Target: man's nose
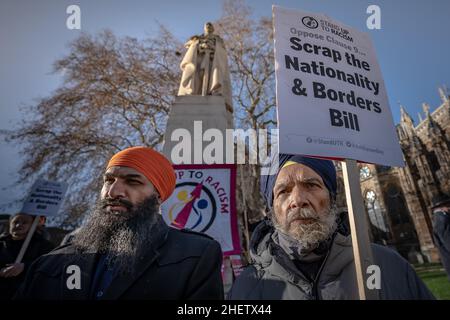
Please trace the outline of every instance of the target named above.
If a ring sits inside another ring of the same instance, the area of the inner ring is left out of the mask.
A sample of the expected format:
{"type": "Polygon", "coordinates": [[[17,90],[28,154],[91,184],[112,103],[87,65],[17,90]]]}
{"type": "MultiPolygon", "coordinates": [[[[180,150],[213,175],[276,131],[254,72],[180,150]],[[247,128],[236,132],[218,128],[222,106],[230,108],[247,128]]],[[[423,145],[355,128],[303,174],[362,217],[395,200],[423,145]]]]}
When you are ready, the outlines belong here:
{"type": "Polygon", "coordinates": [[[125,190],[124,185],[120,180],[116,180],[111,184],[109,189],[108,192],[108,197],[111,198],[125,198],[125,190]]]}
{"type": "Polygon", "coordinates": [[[307,199],[307,193],[302,187],[297,185],[292,189],[290,197],[290,205],[289,203],[290,208],[301,208],[308,207],[309,203],[307,199]]]}

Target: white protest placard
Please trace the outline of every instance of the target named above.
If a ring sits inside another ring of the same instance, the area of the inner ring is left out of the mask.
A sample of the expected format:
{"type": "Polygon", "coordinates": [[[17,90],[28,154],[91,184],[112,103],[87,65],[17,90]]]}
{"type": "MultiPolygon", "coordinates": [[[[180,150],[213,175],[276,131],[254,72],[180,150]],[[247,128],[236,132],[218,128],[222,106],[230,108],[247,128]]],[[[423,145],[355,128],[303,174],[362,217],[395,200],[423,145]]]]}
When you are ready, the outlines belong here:
{"type": "Polygon", "coordinates": [[[21,212],[32,215],[47,216],[56,216],[61,205],[68,186],[67,183],[61,182],[55,182],[38,179],[32,187],[29,195],[22,208],[21,212]]]}
{"type": "Polygon", "coordinates": [[[273,6],[275,51],[276,91],[280,152],[343,159],[350,159],[390,166],[403,166],[404,162],[394,125],[385,86],[370,37],[366,34],[349,27],[324,15],[310,13],[273,6]]]}
{"type": "Polygon", "coordinates": [[[224,255],[231,255],[241,253],[236,211],[235,207],[236,169],[235,165],[173,165],[176,172],[177,182],[176,187],[173,193],[161,206],[161,210],[164,221],[170,226],[179,229],[189,229],[198,232],[204,233],[212,237],[220,243],[224,255]]]}

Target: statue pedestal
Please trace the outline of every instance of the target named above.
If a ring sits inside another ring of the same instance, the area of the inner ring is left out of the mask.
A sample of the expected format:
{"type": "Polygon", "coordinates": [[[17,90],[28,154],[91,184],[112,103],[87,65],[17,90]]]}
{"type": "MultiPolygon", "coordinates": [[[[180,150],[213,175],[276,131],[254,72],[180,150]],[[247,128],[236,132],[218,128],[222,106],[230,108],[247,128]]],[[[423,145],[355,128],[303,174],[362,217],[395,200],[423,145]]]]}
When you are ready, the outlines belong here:
{"type": "Polygon", "coordinates": [[[172,158],[172,151],[173,147],[180,144],[180,142],[190,138],[191,143],[190,147],[191,161],[183,164],[205,164],[204,160],[200,161],[194,157],[194,153],[199,151],[200,146],[202,154],[204,149],[211,141],[203,142],[203,135],[207,129],[217,129],[222,133],[223,153],[223,159],[222,163],[225,163],[226,129],[233,129],[233,118],[231,113],[226,109],[225,99],[221,96],[209,96],[187,95],[185,96],[177,96],[170,112],[164,137],[164,141],[163,154],[175,164],[180,164],[172,158]],[[179,138],[172,142],[172,133],[178,129],[185,129],[190,133],[190,137],[179,138]],[[194,131],[194,121],[201,121],[201,125],[197,123],[194,131]]]}

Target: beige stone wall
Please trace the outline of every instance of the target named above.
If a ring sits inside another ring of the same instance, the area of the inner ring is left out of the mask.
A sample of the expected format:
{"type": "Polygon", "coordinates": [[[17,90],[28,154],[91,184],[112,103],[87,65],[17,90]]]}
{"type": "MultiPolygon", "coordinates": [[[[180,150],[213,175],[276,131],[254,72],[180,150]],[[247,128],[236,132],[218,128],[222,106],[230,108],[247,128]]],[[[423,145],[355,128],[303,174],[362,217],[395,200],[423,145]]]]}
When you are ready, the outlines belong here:
{"type": "MultiPolygon", "coordinates": [[[[402,106],[401,121],[397,129],[406,164],[405,168],[389,168],[367,164],[359,165],[360,169],[366,166],[365,171],[370,173],[361,176],[361,193],[367,204],[366,196],[369,191],[373,191],[379,206],[379,212],[382,216],[389,230],[389,234],[384,244],[395,248],[405,257],[414,262],[428,261],[435,262],[439,261],[439,256],[432,237],[432,214],[430,209],[431,199],[441,191],[450,193],[450,107],[448,96],[441,91],[442,104],[431,113],[428,105],[424,104],[424,112],[420,115],[421,121],[417,126],[402,106]]],[[[338,175],[338,193],[337,204],[342,210],[346,210],[346,203],[341,170],[337,163],[338,175]]],[[[379,232],[371,227],[370,236],[372,241],[381,242],[373,232],[379,232]]]]}
{"type": "Polygon", "coordinates": [[[427,104],[423,104],[424,113],[420,115],[421,121],[416,127],[411,118],[403,108],[401,121],[397,128],[407,167],[394,169],[404,192],[409,212],[413,220],[420,244],[420,248],[427,260],[435,262],[440,260],[432,236],[432,219],[430,207],[433,196],[437,195],[439,191],[450,193],[450,151],[449,147],[450,135],[450,107],[447,94],[441,93],[442,104],[432,112],[427,104]]]}

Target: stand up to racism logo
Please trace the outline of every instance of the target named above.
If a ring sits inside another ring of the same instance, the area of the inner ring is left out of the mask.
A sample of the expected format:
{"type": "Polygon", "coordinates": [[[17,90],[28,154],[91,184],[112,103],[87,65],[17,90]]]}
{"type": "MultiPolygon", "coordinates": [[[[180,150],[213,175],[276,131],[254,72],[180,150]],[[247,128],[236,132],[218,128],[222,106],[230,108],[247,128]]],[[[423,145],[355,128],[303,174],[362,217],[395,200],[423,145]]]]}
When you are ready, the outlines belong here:
{"type": "Polygon", "coordinates": [[[202,232],[207,234],[214,238],[221,244],[224,254],[235,254],[240,252],[237,222],[235,208],[235,166],[231,165],[181,165],[174,166],[177,176],[177,184],[172,196],[162,205],[162,214],[164,219],[169,226],[180,229],[189,229],[198,232],[202,232]]]}
{"type": "Polygon", "coordinates": [[[168,211],[168,217],[170,221],[170,225],[177,228],[185,228],[202,232],[206,232],[213,222],[217,214],[217,203],[210,189],[204,185],[203,179],[201,183],[189,182],[184,182],[176,185],[176,197],[177,201],[171,205],[168,211]]]}

